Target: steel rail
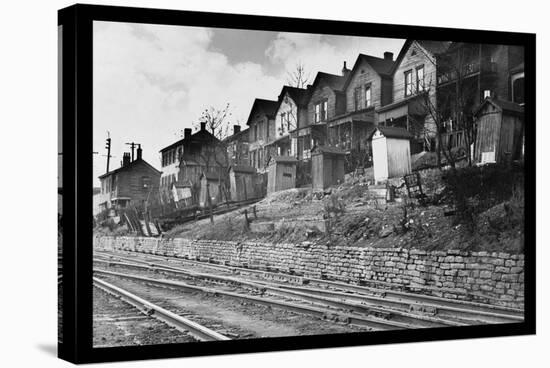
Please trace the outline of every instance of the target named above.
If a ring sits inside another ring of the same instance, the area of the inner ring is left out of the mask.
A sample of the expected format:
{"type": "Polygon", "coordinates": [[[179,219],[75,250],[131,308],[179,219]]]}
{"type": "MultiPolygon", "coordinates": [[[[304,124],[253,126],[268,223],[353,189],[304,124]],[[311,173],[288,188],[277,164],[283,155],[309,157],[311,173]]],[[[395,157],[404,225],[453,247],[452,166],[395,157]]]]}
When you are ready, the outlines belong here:
{"type": "Polygon", "coordinates": [[[94,268],[95,273],[122,278],[144,283],[155,286],[174,288],[194,292],[199,292],[214,295],[219,295],[242,301],[251,302],[251,303],[284,309],[303,314],[312,315],[324,319],[334,319],[348,323],[372,329],[380,329],[384,330],[393,329],[408,329],[416,327],[409,324],[366,315],[360,316],[345,312],[337,311],[326,308],[321,308],[263,297],[259,297],[227,291],[211,288],[192,285],[176,281],[149,278],[141,276],[115,272],[108,271],[94,268]]]}
{"type": "MultiPolygon", "coordinates": [[[[381,289],[335,281],[301,277],[239,267],[227,266],[175,258],[179,262],[203,265],[210,268],[221,269],[233,273],[238,272],[242,274],[255,274],[267,279],[279,279],[288,276],[290,282],[329,287],[336,288],[349,295],[348,298],[352,298],[351,292],[363,295],[364,299],[368,298],[388,306],[395,305],[392,300],[402,304],[408,303],[409,308],[415,309],[415,304],[425,304],[436,308],[443,316],[452,317],[456,312],[467,319],[477,321],[479,316],[486,317],[487,322],[498,323],[522,321],[524,314],[523,310],[514,308],[499,306],[476,302],[456,300],[422,294],[386,289],[381,289]]],[[[146,254],[148,258],[159,259],[170,262],[170,257],[146,254]]],[[[182,272],[181,268],[162,264],[161,266],[182,272]]],[[[144,260],[131,260],[140,263],[150,265],[155,264],[144,260]]],[[[108,256],[128,260],[129,258],[107,253],[108,256]]],[[[315,293],[320,293],[319,289],[315,289],[315,293]]]]}
{"type": "Polygon", "coordinates": [[[147,315],[155,318],[181,331],[185,332],[202,341],[222,341],[231,339],[219,333],[188,319],[178,315],[133,294],[125,290],[93,276],[93,285],[108,293],[121,298],[122,300],[135,307],[143,313],[147,315]]]}
{"type": "Polygon", "coordinates": [[[192,272],[172,267],[165,268],[161,265],[151,264],[147,266],[143,265],[99,260],[95,259],[94,262],[104,263],[112,266],[116,265],[172,274],[204,280],[210,280],[217,282],[236,284],[262,292],[266,292],[284,297],[301,299],[316,304],[365,314],[406,323],[411,326],[422,327],[463,326],[467,323],[454,320],[446,320],[438,316],[426,315],[421,312],[427,307],[420,304],[417,308],[411,308],[410,303],[386,300],[379,298],[371,298],[337,292],[304,288],[295,288],[277,284],[262,282],[256,282],[238,279],[233,277],[192,272]]]}

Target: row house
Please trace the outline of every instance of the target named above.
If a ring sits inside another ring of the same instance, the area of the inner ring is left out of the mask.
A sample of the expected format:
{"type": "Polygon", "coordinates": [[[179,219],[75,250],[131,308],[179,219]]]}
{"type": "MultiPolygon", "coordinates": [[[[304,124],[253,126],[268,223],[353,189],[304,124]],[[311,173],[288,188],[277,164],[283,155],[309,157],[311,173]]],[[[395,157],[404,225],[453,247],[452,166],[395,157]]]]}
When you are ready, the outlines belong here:
{"type": "Polygon", "coordinates": [[[329,140],[327,124],[336,116],[343,114],[346,109],[346,97],[344,89],[347,74],[349,70],[345,67],[342,76],[322,72],[318,72],[310,88],[310,95],[307,107],[307,111],[308,125],[307,129],[308,133],[311,137],[311,141],[314,146],[322,146],[332,144],[329,140]]]}
{"type": "Polygon", "coordinates": [[[233,134],[223,140],[223,144],[226,148],[228,157],[229,166],[240,165],[238,166],[248,165],[250,161],[249,154],[249,132],[248,128],[241,131],[241,125],[233,125],[233,134]]]}
{"type": "Polygon", "coordinates": [[[307,106],[309,95],[309,89],[298,88],[284,85],[278,98],[278,104],[275,116],[276,120],[275,141],[271,144],[276,146],[277,156],[292,156],[301,159],[310,157],[311,141],[311,137],[308,131],[307,110],[307,106]]]}
{"type": "Polygon", "coordinates": [[[444,121],[444,144],[450,140],[452,146],[464,144],[464,132],[460,121],[474,121],[474,113],[484,100],[488,98],[523,104],[524,58],[524,51],[522,46],[486,44],[464,43],[452,43],[445,52],[438,55],[437,80],[437,99],[438,109],[441,113],[444,121]],[[457,108],[456,100],[463,100],[464,108],[457,108]]]}
{"type": "Polygon", "coordinates": [[[162,174],[160,180],[160,191],[162,200],[168,202],[172,200],[173,187],[185,185],[191,187],[195,193],[198,189],[200,175],[204,172],[219,174],[223,173],[223,168],[228,166],[226,153],[223,149],[220,141],[211,133],[206,128],[206,123],[201,121],[200,130],[193,134],[191,128],[184,129],[184,138],[160,150],[161,158],[162,174]]]}
{"type": "Polygon", "coordinates": [[[259,99],[255,99],[247,121],[249,136],[249,165],[255,168],[260,172],[265,172],[270,155],[276,155],[276,148],[272,144],[276,137],[275,116],[277,109],[278,101],[259,99]]]}
{"type": "Polygon", "coordinates": [[[388,103],[391,99],[391,71],[393,64],[393,56],[392,52],[385,52],[383,58],[360,54],[356,60],[352,69],[348,70],[345,63],[342,73],[345,80],[342,89],[344,108],[336,112],[335,116],[329,118],[327,123],[328,145],[335,146],[343,150],[350,157],[358,159],[365,156],[368,151],[368,136],[374,130],[376,123],[375,108],[388,103]]]}
{"type": "Polygon", "coordinates": [[[130,206],[140,208],[145,208],[156,200],[159,187],[159,180],[162,173],[142,159],[142,150],[140,146],[137,150],[137,157],[133,162],[129,152],[124,153],[122,162],[120,167],[116,169],[99,176],[101,185],[100,192],[97,196],[99,208],[105,210],[110,208],[119,209],[123,209],[130,206]]]}
{"type": "Polygon", "coordinates": [[[403,46],[391,70],[391,95],[389,101],[376,109],[378,125],[406,128],[413,136],[411,143],[411,153],[416,153],[425,150],[433,150],[435,146],[436,129],[434,120],[426,106],[436,106],[437,68],[436,56],[449,48],[450,42],[427,41],[417,40],[407,40],[403,46]]]}

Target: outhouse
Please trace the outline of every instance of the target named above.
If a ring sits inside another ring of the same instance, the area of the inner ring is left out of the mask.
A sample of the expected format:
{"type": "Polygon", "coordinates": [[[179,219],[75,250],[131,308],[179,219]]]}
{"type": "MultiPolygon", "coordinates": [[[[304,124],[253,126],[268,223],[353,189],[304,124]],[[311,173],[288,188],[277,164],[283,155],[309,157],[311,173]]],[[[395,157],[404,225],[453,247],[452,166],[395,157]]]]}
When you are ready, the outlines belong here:
{"type": "Polygon", "coordinates": [[[242,165],[233,165],[228,168],[231,200],[237,202],[261,197],[261,192],[257,189],[256,180],[257,175],[255,167],[242,165]]]}
{"type": "Polygon", "coordinates": [[[414,136],[404,128],[398,127],[394,127],[378,126],[371,134],[373,157],[373,169],[375,182],[381,182],[385,181],[389,178],[403,176],[411,173],[411,164],[410,141],[414,136]]]}
{"type": "Polygon", "coordinates": [[[200,177],[200,187],[199,202],[199,206],[206,207],[210,205],[208,201],[208,196],[210,197],[212,206],[214,206],[219,203],[223,200],[223,187],[224,183],[223,178],[220,178],[220,175],[212,173],[205,173],[203,172],[200,177]]]}
{"type": "Polygon", "coordinates": [[[345,158],[346,152],[336,147],[321,146],[317,146],[312,149],[311,155],[312,159],[312,181],[313,189],[325,189],[329,187],[343,182],[344,180],[345,158]]]}
{"type": "Polygon", "coordinates": [[[474,162],[481,164],[490,163],[507,163],[520,158],[522,151],[524,110],[522,106],[513,102],[487,98],[480,106],[474,114],[477,130],[474,152],[474,162]]]}
{"type": "Polygon", "coordinates": [[[267,193],[269,194],[275,192],[292,188],[295,188],[296,184],[296,171],[297,159],[290,156],[271,156],[268,162],[268,174],[267,193]]]}

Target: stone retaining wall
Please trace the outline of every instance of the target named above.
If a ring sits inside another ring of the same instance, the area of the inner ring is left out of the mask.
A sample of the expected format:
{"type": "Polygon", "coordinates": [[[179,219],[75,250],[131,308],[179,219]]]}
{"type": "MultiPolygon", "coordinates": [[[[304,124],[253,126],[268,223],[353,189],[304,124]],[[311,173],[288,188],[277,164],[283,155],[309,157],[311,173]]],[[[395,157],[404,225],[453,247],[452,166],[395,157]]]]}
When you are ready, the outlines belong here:
{"type": "Polygon", "coordinates": [[[237,242],[210,240],[165,239],[130,237],[95,237],[94,248],[117,251],[124,250],[220,262],[229,262],[237,265],[245,263],[257,266],[270,266],[312,277],[324,278],[368,285],[369,281],[382,282],[441,297],[487,302],[494,304],[523,308],[524,292],[524,256],[504,253],[470,252],[452,250],[444,251],[427,251],[396,248],[387,249],[346,246],[330,246],[313,244],[306,242],[299,244],[276,244],[252,242],[237,242]]]}

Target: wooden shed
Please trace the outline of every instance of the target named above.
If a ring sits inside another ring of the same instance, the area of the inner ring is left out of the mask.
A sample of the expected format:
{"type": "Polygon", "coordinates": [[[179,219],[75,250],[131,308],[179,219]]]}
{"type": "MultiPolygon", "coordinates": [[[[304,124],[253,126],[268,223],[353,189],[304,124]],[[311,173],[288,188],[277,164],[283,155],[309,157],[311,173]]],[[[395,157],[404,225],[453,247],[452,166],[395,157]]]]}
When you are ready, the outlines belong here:
{"type": "Polygon", "coordinates": [[[250,199],[259,198],[263,195],[256,184],[258,181],[258,175],[255,168],[251,166],[239,165],[233,165],[228,168],[229,175],[230,195],[232,201],[244,201],[250,199]]]}
{"type": "Polygon", "coordinates": [[[474,115],[476,120],[477,128],[477,132],[474,151],[474,162],[481,164],[488,163],[505,163],[520,158],[522,150],[523,127],[524,111],[522,106],[513,102],[487,98],[480,106],[474,115]]]}
{"type": "Polygon", "coordinates": [[[411,160],[410,141],[413,137],[406,129],[399,127],[393,127],[379,126],[373,132],[370,137],[372,141],[373,163],[374,178],[375,182],[383,182],[389,178],[402,176],[411,173],[411,160]]]}
{"type": "Polygon", "coordinates": [[[317,146],[312,149],[311,157],[312,155],[312,179],[313,189],[324,189],[344,181],[345,158],[346,152],[336,147],[321,146],[317,146]]]}
{"type": "Polygon", "coordinates": [[[289,156],[272,156],[268,162],[268,174],[267,193],[269,194],[275,192],[292,188],[295,188],[296,184],[296,171],[297,159],[289,156]]]}
{"type": "Polygon", "coordinates": [[[223,187],[224,183],[223,178],[221,180],[219,175],[211,173],[202,173],[200,177],[200,185],[199,202],[199,206],[204,207],[209,206],[208,195],[210,196],[212,206],[216,205],[222,201],[224,196],[223,193],[224,188],[223,187]]]}

